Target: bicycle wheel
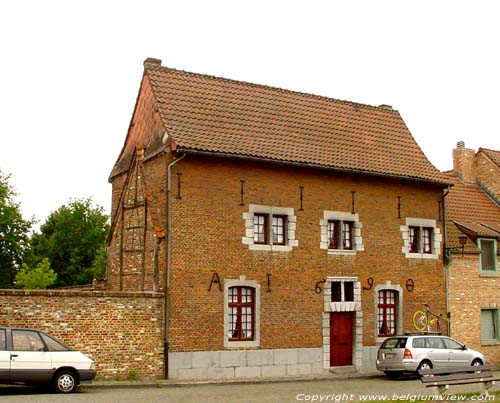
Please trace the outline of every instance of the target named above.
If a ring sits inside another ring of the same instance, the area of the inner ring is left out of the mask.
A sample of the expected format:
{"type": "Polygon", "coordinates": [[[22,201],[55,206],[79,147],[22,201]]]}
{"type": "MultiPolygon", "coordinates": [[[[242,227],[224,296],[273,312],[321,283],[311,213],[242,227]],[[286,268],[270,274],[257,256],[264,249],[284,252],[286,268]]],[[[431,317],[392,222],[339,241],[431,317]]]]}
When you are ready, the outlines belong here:
{"type": "Polygon", "coordinates": [[[416,311],[413,316],[413,324],[415,328],[419,331],[422,331],[427,330],[427,320],[426,313],[422,311],[416,311]]]}

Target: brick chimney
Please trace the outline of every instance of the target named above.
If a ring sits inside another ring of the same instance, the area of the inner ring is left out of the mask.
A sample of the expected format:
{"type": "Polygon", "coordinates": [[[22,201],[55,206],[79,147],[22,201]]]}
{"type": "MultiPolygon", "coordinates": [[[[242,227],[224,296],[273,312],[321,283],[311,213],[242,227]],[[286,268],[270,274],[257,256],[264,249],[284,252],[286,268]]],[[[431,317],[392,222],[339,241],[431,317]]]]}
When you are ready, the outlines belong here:
{"type": "Polygon", "coordinates": [[[465,144],[464,141],[458,141],[457,144],[457,148],[453,150],[453,170],[456,175],[464,182],[469,183],[476,183],[476,177],[474,167],[474,163],[475,151],[472,149],[465,148],[465,144]]]}
{"type": "Polygon", "coordinates": [[[161,59],[151,58],[146,58],[143,63],[144,67],[150,66],[154,67],[155,66],[161,66],[161,59]]]}

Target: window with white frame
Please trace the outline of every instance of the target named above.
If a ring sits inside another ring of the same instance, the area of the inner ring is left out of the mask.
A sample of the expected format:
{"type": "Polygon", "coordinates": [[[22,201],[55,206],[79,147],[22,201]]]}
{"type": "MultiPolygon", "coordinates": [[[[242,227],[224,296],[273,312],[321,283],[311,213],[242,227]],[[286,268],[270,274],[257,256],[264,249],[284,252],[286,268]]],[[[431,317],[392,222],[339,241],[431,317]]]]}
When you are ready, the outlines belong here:
{"type": "Polygon", "coordinates": [[[499,318],[499,309],[481,309],[481,342],[496,342],[500,341],[499,318]]]}
{"type": "Polygon", "coordinates": [[[478,245],[481,251],[480,258],[480,267],[481,273],[486,274],[496,274],[498,270],[497,254],[496,243],[497,243],[495,239],[487,239],[480,238],[478,241],[478,245]]]}
{"type": "Polygon", "coordinates": [[[298,240],[295,239],[296,219],[293,208],[257,205],[250,205],[248,212],[243,213],[243,217],[245,225],[245,235],[242,239],[242,243],[248,246],[250,250],[273,251],[279,251],[284,252],[291,251],[293,247],[298,246],[298,240]]]}
{"type": "Polygon", "coordinates": [[[238,279],[230,279],[224,281],[224,342],[225,347],[252,347],[259,346],[260,342],[260,286],[255,280],[247,280],[243,275],[238,279]]]}
{"type": "Polygon", "coordinates": [[[430,219],[408,218],[406,220],[406,225],[400,227],[403,237],[403,246],[402,250],[406,257],[411,258],[424,258],[437,259],[440,253],[440,250],[442,238],[440,229],[436,227],[436,223],[435,220],[430,219]]]}
{"type": "Polygon", "coordinates": [[[359,215],[346,212],[330,211],[324,211],[323,217],[320,221],[320,248],[327,250],[329,254],[346,254],[355,253],[358,251],[363,251],[364,247],[362,242],[361,231],[362,226],[359,220],[359,215]]]}

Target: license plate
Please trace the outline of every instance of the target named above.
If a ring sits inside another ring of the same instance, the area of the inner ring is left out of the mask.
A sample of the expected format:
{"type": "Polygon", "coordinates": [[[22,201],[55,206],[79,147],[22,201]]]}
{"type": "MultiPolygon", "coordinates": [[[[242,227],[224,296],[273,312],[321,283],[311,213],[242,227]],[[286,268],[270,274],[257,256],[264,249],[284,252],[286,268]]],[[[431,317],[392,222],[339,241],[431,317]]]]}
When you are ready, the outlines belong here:
{"type": "Polygon", "coordinates": [[[385,353],[385,359],[394,359],[395,357],[395,353],[385,353]]]}

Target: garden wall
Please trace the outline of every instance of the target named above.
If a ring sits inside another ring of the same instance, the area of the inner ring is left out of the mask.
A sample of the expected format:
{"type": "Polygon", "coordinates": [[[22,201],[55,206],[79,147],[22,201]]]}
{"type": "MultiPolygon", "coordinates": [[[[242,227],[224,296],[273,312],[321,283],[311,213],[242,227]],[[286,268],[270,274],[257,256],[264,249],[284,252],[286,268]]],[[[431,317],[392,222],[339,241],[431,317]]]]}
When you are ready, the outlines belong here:
{"type": "Polygon", "coordinates": [[[115,292],[59,290],[30,291],[24,290],[0,290],[0,326],[37,328],[46,331],[59,339],[69,346],[91,357],[96,363],[98,379],[124,379],[138,377],[163,377],[163,311],[164,297],[163,293],[139,292],[115,292]]]}

